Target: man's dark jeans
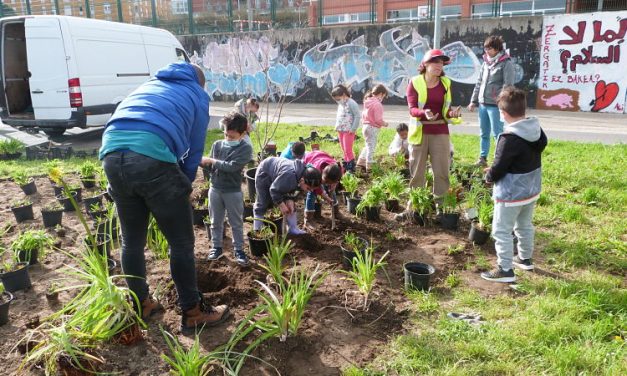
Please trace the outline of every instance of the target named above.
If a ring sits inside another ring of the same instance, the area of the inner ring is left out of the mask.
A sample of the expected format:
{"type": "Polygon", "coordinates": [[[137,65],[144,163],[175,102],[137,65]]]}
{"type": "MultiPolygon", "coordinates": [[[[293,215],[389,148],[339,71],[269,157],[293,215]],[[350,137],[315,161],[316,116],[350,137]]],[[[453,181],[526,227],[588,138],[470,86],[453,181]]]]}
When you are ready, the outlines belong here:
{"type": "Polygon", "coordinates": [[[141,302],[149,296],[149,289],[146,279],[146,271],[144,249],[146,242],[149,214],[152,213],[170,246],[170,269],[179,297],[180,308],[185,311],[194,307],[199,300],[194,257],[194,237],[191,206],[189,196],[192,190],[191,183],[176,164],[163,162],[131,151],[119,151],[107,154],[103,160],[103,167],[109,181],[109,193],[116,204],[122,232],[122,269],[125,275],[135,276],[126,279],[128,285],[141,302]]]}

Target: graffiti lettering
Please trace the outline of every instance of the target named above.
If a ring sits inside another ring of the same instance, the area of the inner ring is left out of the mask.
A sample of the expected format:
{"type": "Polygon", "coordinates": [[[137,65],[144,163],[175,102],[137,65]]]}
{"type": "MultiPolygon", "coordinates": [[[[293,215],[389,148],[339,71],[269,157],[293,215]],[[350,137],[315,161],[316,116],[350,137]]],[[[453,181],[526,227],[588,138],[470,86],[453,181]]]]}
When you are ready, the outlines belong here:
{"type": "Polygon", "coordinates": [[[571,72],[576,72],[577,65],[596,64],[604,64],[619,63],[620,59],[620,45],[608,46],[607,56],[593,56],[593,45],[588,45],[590,46],[581,49],[581,54],[573,56],[570,51],[566,50],[562,51],[560,55],[560,59],[562,66],[562,73],[568,73],[569,67],[571,72]]]}
{"type": "MultiPolygon", "coordinates": [[[[598,82],[600,78],[600,74],[593,74],[595,75],[589,74],[591,75],[568,75],[567,78],[567,83],[581,84],[582,83],[594,83],[598,82]]],[[[562,82],[561,80],[558,82],[562,82]]]]}
{"type": "Polygon", "coordinates": [[[542,73],[543,79],[542,88],[544,89],[548,88],[548,84],[549,78],[547,74],[549,70],[550,66],[549,62],[551,47],[551,37],[556,36],[556,34],[554,30],[555,26],[554,24],[550,24],[545,26],[545,31],[544,44],[542,50],[542,73]]]}
{"type": "Polygon", "coordinates": [[[577,25],[578,29],[576,33],[570,26],[565,26],[562,31],[569,36],[570,40],[567,39],[558,41],[558,44],[562,45],[563,44],[569,45],[574,44],[582,44],[586,26],[586,21],[580,21],[577,25]]]}
{"type": "Polygon", "coordinates": [[[594,34],[592,42],[599,42],[604,41],[608,43],[611,43],[616,40],[620,39],[622,40],[627,32],[627,19],[622,19],[620,22],[619,32],[608,30],[602,34],[601,29],[602,25],[602,21],[594,21],[593,25],[594,34]]]}
{"type": "Polygon", "coordinates": [[[557,76],[553,75],[551,78],[551,82],[559,82],[559,83],[563,82],[561,76],[557,76]]]}

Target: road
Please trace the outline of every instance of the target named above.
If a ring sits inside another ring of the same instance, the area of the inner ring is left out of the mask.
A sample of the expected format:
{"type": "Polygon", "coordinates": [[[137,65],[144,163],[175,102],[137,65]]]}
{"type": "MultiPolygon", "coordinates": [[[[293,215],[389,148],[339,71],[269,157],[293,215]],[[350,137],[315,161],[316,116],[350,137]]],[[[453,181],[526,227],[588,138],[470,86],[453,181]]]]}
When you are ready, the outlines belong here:
{"type": "MultiPolygon", "coordinates": [[[[540,110],[529,110],[528,115],[537,117],[550,140],[558,140],[601,143],[608,144],[627,143],[627,114],[592,113],[578,112],[580,113],[540,110]]],[[[17,138],[29,146],[38,145],[45,145],[51,142],[53,146],[63,147],[71,145],[75,150],[91,150],[99,148],[103,128],[75,129],[69,130],[62,136],[49,140],[44,133],[32,134],[20,132],[13,128],[0,123],[0,138],[17,138]]],[[[300,124],[307,126],[333,125],[335,121],[336,106],[331,104],[311,104],[291,103],[282,107],[280,122],[300,124]]],[[[465,111],[462,116],[464,121],[461,125],[449,127],[452,133],[479,135],[477,114],[465,111]]],[[[397,105],[384,105],[385,119],[393,125],[408,121],[407,107],[397,105]]],[[[232,109],[232,104],[223,102],[212,102],[210,106],[211,121],[210,128],[216,128],[218,119],[232,109]]],[[[262,105],[261,120],[276,121],[279,112],[277,104],[262,105]]]]}

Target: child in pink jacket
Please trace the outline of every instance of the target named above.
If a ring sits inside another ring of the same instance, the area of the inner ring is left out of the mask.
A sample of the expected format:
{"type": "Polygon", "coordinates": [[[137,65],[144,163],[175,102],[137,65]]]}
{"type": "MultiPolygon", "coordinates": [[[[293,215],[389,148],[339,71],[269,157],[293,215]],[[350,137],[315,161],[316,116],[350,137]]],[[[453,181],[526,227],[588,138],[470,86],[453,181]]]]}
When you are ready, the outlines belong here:
{"type": "Polygon", "coordinates": [[[375,163],[374,156],[379,132],[381,127],[387,127],[388,123],[383,120],[383,111],[382,100],[386,98],[388,93],[384,85],[378,83],[364,98],[364,108],[362,112],[362,133],[365,139],[365,145],[358,158],[357,165],[367,170],[375,163]]]}

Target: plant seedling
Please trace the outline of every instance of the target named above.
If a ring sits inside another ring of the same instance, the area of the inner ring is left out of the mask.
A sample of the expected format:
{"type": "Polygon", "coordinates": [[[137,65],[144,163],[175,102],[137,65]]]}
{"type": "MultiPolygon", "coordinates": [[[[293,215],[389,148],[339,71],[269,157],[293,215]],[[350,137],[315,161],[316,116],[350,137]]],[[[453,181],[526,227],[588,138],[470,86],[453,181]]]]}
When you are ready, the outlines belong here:
{"type": "Polygon", "coordinates": [[[368,245],[364,243],[364,240],[359,237],[355,234],[350,232],[347,232],[344,237],[344,244],[348,247],[345,247],[355,253],[360,253],[362,249],[363,249],[368,245]]]}
{"type": "Polygon", "coordinates": [[[356,256],[352,260],[352,271],[341,271],[347,275],[350,280],[354,282],[363,298],[362,310],[367,311],[369,306],[369,296],[372,291],[376,277],[376,273],[378,269],[383,268],[386,264],[384,260],[390,252],[388,251],[377,261],[374,260],[374,247],[370,246],[365,249],[365,252],[356,252],[356,256]]]}
{"type": "Polygon", "coordinates": [[[344,188],[346,192],[348,192],[351,198],[355,198],[356,196],[357,191],[359,182],[359,177],[358,179],[355,175],[348,173],[343,175],[341,179],[341,183],[344,188]]]}
{"type": "Polygon", "coordinates": [[[411,204],[412,209],[419,214],[423,216],[431,212],[433,203],[433,197],[431,193],[428,188],[423,187],[421,188],[416,188],[410,189],[409,194],[409,200],[411,204]]]}
{"type": "Polygon", "coordinates": [[[24,145],[21,141],[13,139],[6,139],[4,140],[0,140],[0,154],[15,154],[19,152],[24,146],[24,145]]]}
{"type": "Polygon", "coordinates": [[[390,172],[382,178],[381,183],[385,192],[388,196],[387,199],[394,199],[399,200],[402,194],[405,190],[406,184],[402,176],[397,172],[390,172]]]}
{"type": "Polygon", "coordinates": [[[19,169],[12,174],[12,178],[15,183],[20,186],[24,186],[28,184],[32,181],[32,177],[31,177],[23,170],[19,169]]]}
{"type": "Polygon", "coordinates": [[[86,180],[90,179],[93,180],[96,174],[97,170],[97,166],[94,162],[90,161],[85,161],[79,168],[79,174],[81,178],[86,180]]]}
{"type": "Polygon", "coordinates": [[[455,245],[449,245],[447,248],[447,254],[450,255],[460,254],[464,249],[464,245],[462,244],[457,244],[455,245]]]}
{"type": "Polygon", "coordinates": [[[367,207],[376,207],[380,205],[386,199],[386,195],[382,186],[380,183],[373,185],[370,189],[366,191],[356,208],[356,212],[359,216],[364,212],[367,207]]]}

